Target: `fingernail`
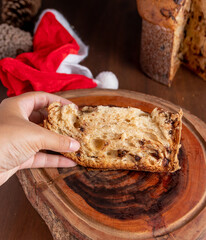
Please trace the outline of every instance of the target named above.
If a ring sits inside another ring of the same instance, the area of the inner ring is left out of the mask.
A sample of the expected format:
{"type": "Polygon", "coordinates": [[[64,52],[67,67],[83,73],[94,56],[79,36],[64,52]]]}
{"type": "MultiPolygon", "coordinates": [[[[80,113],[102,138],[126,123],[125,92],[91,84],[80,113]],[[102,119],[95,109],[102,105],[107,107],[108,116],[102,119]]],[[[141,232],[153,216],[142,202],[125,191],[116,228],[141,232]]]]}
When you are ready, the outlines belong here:
{"type": "Polygon", "coordinates": [[[80,146],[79,142],[73,139],[71,139],[70,142],[70,149],[68,150],[73,151],[77,151],[80,147],[80,146]]]}
{"type": "Polygon", "coordinates": [[[69,167],[73,167],[77,165],[77,163],[76,163],[71,160],[69,163],[69,167]]]}

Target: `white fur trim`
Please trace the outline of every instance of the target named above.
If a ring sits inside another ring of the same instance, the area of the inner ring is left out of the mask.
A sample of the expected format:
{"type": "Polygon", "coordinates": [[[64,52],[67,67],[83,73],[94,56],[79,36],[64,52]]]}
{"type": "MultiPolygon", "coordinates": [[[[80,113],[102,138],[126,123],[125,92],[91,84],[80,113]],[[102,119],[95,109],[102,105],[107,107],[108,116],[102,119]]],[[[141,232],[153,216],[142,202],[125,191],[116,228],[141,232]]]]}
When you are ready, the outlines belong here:
{"type": "Polygon", "coordinates": [[[93,78],[93,76],[90,70],[86,67],[79,64],[69,64],[64,62],[64,64],[60,64],[62,65],[58,68],[59,72],[61,71],[61,73],[72,74],[76,74],[83,75],[89,78],[93,78]]]}
{"type": "Polygon", "coordinates": [[[82,74],[90,78],[93,78],[92,74],[89,69],[77,64],[80,62],[88,56],[88,46],[86,46],[74,31],[71,26],[61,13],[56,10],[52,9],[45,9],[41,14],[39,18],[39,19],[35,25],[34,32],[35,33],[43,16],[46,14],[44,13],[50,12],[54,14],[57,21],[74,37],[78,44],[80,48],[78,54],[69,54],[61,63],[58,68],[56,72],[61,73],[78,74],[82,74]]]}
{"type": "Polygon", "coordinates": [[[101,88],[114,89],[118,89],[119,83],[117,78],[115,74],[111,72],[107,71],[106,71],[99,73],[94,81],[95,82],[97,83],[97,88],[101,88]]]}

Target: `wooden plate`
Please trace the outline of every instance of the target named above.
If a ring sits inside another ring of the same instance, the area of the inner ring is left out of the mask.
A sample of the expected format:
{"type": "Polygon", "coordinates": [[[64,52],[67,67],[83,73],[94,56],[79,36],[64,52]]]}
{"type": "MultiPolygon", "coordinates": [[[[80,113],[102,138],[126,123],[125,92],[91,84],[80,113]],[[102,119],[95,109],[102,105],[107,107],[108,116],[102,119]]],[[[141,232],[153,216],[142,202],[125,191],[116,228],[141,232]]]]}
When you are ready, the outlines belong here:
{"type": "MultiPolygon", "coordinates": [[[[206,125],[200,120],[183,109],[184,115],[181,143],[182,147],[179,154],[181,169],[173,174],[161,173],[163,174],[131,171],[102,171],[98,170],[92,171],[79,166],[68,169],[43,169],[23,170],[17,174],[28,198],[48,225],[55,239],[68,239],[72,236],[76,239],[154,239],[158,236],[164,235],[168,239],[206,239],[206,213],[205,209],[206,199],[206,166],[205,153],[206,125]]],[[[128,106],[137,107],[150,113],[155,106],[175,112],[179,107],[156,97],[134,92],[120,90],[116,91],[110,90],[82,90],[59,93],[59,95],[70,99],[78,105],[111,105],[127,107],[128,106]]]]}

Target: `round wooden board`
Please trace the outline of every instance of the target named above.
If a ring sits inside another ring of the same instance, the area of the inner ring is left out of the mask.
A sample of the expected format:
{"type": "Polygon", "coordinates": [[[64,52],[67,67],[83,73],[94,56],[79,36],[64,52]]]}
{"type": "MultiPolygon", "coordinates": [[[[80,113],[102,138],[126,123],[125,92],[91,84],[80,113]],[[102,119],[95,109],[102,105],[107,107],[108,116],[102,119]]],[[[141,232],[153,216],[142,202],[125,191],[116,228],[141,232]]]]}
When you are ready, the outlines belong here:
{"type": "MultiPolygon", "coordinates": [[[[55,239],[150,239],[206,239],[206,160],[205,156],[206,144],[206,124],[185,110],[184,111],[181,145],[182,145],[179,155],[181,170],[171,174],[163,173],[153,173],[129,171],[111,171],[91,170],[78,166],[68,169],[41,169],[23,170],[18,173],[18,177],[29,200],[47,223],[54,238],[55,239]]],[[[178,111],[179,107],[156,97],[135,92],[119,90],[103,90],[91,89],[89,90],[78,90],[63,92],[58,94],[73,101],[79,105],[112,105],[126,107],[130,106],[139,108],[150,113],[154,107],[158,107],[175,112],[178,111]]]]}

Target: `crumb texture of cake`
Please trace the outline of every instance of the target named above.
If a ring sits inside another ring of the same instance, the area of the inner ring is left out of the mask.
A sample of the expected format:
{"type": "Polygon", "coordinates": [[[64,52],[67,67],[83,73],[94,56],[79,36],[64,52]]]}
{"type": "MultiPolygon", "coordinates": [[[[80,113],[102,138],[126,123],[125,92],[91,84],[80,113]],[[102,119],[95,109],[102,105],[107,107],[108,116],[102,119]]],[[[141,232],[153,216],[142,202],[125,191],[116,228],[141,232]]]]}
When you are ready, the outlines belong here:
{"type": "Polygon", "coordinates": [[[65,156],[72,159],[79,164],[86,167],[105,169],[120,169],[135,170],[157,172],[173,172],[180,169],[179,163],[177,155],[180,147],[180,143],[182,123],[181,121],[182,115],[182,110],[178,113],[173,113],[155,108],[151,114],[144,112],[139,109],[130,107],[126,108],[121,107],[99,106],[94,107],[90,106],[86,106],[79,110],[72,104],[63,106],[59,103],[52,103],[48,109],[48,118],[44,122],[44,127],[55,132],[72,137],[80,142],[80,150],[74,153],[61,153],[65,156]]]}
{"type": "Polygon", "coordinates": [[[191,0],[165,0],[161,1],[151,0],[137,0],[139,12],[143,19],[142,24],[141,47],[140,62],[143,72],[151,78],[169,86],[170,86],[175,74],[181,63],[179,57],[179,51],[181,43],[184,37],[184,29],[188,19],[191,4],[191,0]]]}
{"type": "Polygon", "coordinates": [[[185,29],[185,37],[180,50],[180,58],[184,64],[198,75],[205,80],[206,80],[206,1],[204,0],[193,0],[192,3],[189,17],[187,25],[185,29]]]}

